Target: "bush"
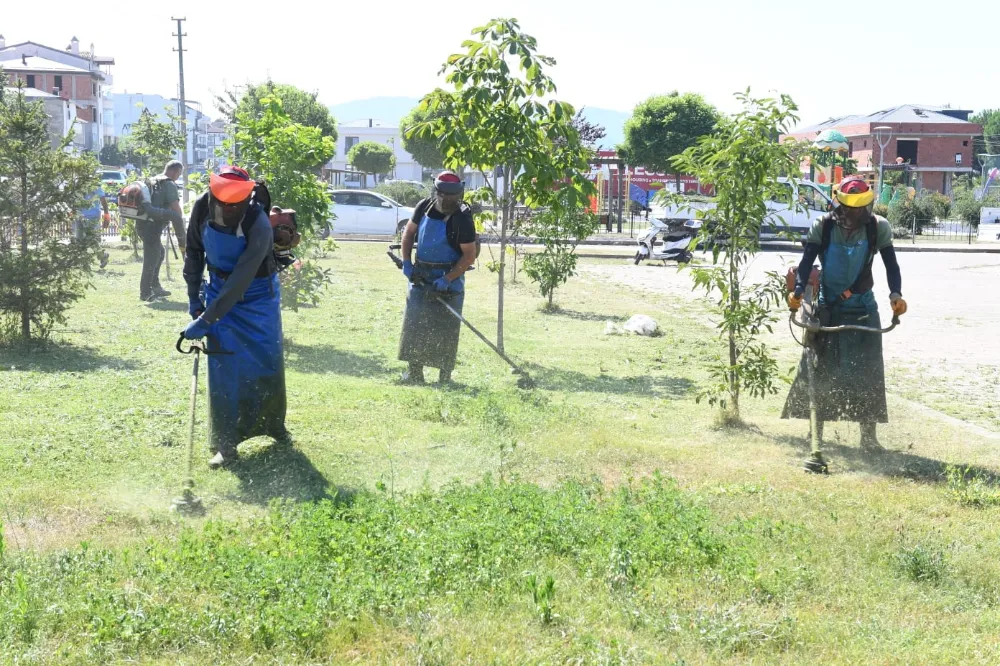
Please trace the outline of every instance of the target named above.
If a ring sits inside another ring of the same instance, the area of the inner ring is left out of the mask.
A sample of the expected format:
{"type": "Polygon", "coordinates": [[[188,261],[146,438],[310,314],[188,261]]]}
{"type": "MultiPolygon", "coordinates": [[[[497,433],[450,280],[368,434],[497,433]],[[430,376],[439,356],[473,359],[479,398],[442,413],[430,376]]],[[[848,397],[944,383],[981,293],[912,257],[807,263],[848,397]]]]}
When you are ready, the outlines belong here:
{"type": "Polygon", "coordinates": [[[374,188],[375,191],[396,201],[405,206],[415,206],[419,201],[428,196],[430,192],[429,188],[415,185],[411,183],[399,182],[392,183],[381,183],[374,188]]]}
{"type": "Polygon", "coordinates": [[[897,192],[888,208],[888,220],[892,225],[894,234],[898,237],[908,237],[915,232],[919,236],[926,227],[933,226],[939,217],[947,218],[950,207],[950,200],[942,195],[922,190],[911,199],[904,188],[897,188],[897,192]]]}

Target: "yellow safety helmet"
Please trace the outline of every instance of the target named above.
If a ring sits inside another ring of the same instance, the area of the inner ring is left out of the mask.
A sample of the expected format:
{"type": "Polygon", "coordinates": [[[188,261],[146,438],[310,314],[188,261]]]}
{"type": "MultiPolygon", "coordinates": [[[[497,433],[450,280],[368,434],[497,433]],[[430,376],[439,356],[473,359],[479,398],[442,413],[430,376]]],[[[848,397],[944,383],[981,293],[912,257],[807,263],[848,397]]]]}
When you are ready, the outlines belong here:
{"type": "Polygon", "coordinates": [[[839,204],[847,207],[856,208],[866,207],[873,204],[875,197],[875,193],[861,176],[849,176],[840,183],[834,190],[834,198],[839,204]]]}

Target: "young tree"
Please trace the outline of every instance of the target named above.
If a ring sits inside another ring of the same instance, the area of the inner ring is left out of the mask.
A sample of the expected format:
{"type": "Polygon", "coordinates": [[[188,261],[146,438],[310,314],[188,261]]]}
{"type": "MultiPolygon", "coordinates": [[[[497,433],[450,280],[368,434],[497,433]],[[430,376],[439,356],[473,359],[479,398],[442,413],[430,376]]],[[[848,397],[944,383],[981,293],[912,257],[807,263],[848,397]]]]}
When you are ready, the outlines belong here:
{"type": "Polygon", "coordinates": [[[122,150],[130,151],[142,158],[144,168],[153,170],[162,169],[167,162],[174,158],[177,151],[183,150],[185,143],[185,137],[175,124],[173,116],[169,116],[167,121],[160,122],[148,109],[143,109],[138,121],[132,125],[128,136],[123,139],[122,150]]]}
{"type": "MultiPolygon", "coordinates": [[[[335,154],[338,135],[336,121],[329,109],[318,101],[318,92],[308,92],[291,85],[275,83],[269,79],[261,84],[249,84],[239,90],[229,90],[216,97],[216,106],[234,125],[240,116],[245,117],[260,118],[267,112],[268,104],[265,100],[277,99],[281,101],[284,112],[293,123],[307,127],[318,128],[322,136],[331,139],[329,152],[317,153],[314,168],[320,166],[330,160],[335,154]]],[[[237,153],[243,147],[238,145],[237,153]]]]}
{"type": "Polygon", "coordinates": [[[420,165],[426,168],[437,170],[443,168],[444,160],[441,148],[436,137],[429,135],[425,136],[420,134],[410,133],[412,129],[426,123],[443,120],[443,111],[441,107],[432,110],[427,105],[419,104],[406,116],[400,121],[400,129],[402,136],[402,144],[405,150],[411,154],[420,165]]]}
{"type": "Polygon", "coordinates": [[[55,324],[65,323],[67,309],[82,297],[87,287],[99,240],[97,230],[85,230],[81,239],[66,244],[59,237],[62,231],[69,229],[76,213],[86,206],[85,200],[99,185],[96,160],[89,155],[75,156],[67,150],[72,144],[72,136],[66,137],[54,148],[47,131],[48,117],[41,102],[31,102],[25,96],[23,85],[6,91],[0,79],[0,175],[0,220],[10,216],[0,227],[0,336],[30,341],[33,337],[45,339],[55,324]]]}
{"type": "Polygon", "coordinates": [[[365,174],[371,174],[376,176],[390,173],[397,163],[393,150],[388,146],[378,142],[370,141],[363,141],[354,145],[348,153],[347,158],[349,164],[359,171],[365,174]]]}
{"type": "Polygon", "coordinates": [[[570,205],[583,206],[595,188],[587,178],[589,153],[572,125],[573,107],[550,98],[557,91],[553,79],[543,70],[556,64],[554,59],[537,53],[536,39],[522,32],[517,19],[495,19],[471,32],[475,38],[462,43],[466,52],[450,56],[440,71],[455,88],[454,94],[438,90],[425,97],[421,104],[436,118],[411,128],[410,135],[436,138],[441,146],[445,166],[460,172],[467,167],[478,171],[487,183],[482,191],[470,194],[471,200],[492,204],[500,219],[499,238],[497,347],[504,350],[504,289],[508,235],[517,202],[536,208],[551,203],[559,183],[569,184],[564,193],[570,205]]]}
{"type": "Polygon", "coordinates": [[[675,167],[715,186],[715,208],[699,213],[703,219],[702,240],[712,245],[712,267],[692,268],[696,288],[703,288],[708,296],[717,295],[716,308],[720,317],[719,330],[728,347],[728,354],[718,359],[711,369],[715,383],[702,394],[713,405],[720,405],[730,422],[739,422],[741,391],[757,397],[776,392],[777,366],[767,345],[759,339],[764,330],[770,330],[776,319],[770,307],[783,301],[784,290],[781,278],[775,273],[769,273],[766,283],[748,285],[744,281],[747,264],[760,249],[760,227],[768,212],[768,200],[785,201],[792,205],[790,188],[776,181],[777,176],[796,173],[798,162],[792,145],[775,143],[771,137],[786,132],[798,119],[794,112],[798,109],[788,96],[782,95],[780,100],[752,98],[749,90],[736,96],[743,103],[743,110],[731,118],[721,120],[715,132],[703,138],[672,161],[675,167]],[[725,238],[724,256],[722,246],[714,240],[725,238]]]}
{"type": "Polygon", "coordinates": [[[541,242],[544,248],[540,253],[527,254],[524,259],[524,273],[538,285],[541,295],[548,298],[547,308],[552,310],[554,292],[576,274],[577,258],[575,251],[577,246],[599,228],[599,218],[585,208],[567,204],[566,200],[573,197],[564,197],[561,191],[550,207],[528,221],[524,228],[525,233],[541,242]]]}
{"type": "MultiPolygon", "coordinates": [[[[329,153],[333,148],[334,140],[322,134],[319,128],[294,123],[284,111],[281,99],[261,99],[263,113],[245,109],[237,113],[234,138],[242,148],[235,162],[246,169],[253,177],[266,182],[273,205],[296,210],[297,224],[303,236],[300,254],[308,253],[313,246],[316,230],[326,228],[330,213],[331,200],[325,183],[313,171],[319,156],[329,153]]],[[[281,274],[283,294],[282,305],[294,309],[304,302],[317,303],[320,294],[330,282],[330,271],[304,260],[281,274]]]]}
{"type": "MultiPolygon", "coordinates": [[[[712,132],[720,118],[717,110],[700,95],[693,93],[680,94],[674,91],[668,95],[654,96],[637,105],[624,127],[625,143],[618,149],[626,161],[633,165],[640,165],[654,171],[668,173],[671,169],[673,159],[695,144],[699,138],[712,132]]],[[[680,171],[675,174],[677,192],[680,192],[680,171]]]]}
{"type": "Polygon", "coordinates": [[[242,147],[236,162],[256,178],[265,180],[274,205],[297,210],[297,225],[306,233],[324,227],[328,218],[331,202],[326,185],[312,172],[318,157],[329,152],[333,146],[334,140],[323,135],[320,129],[295,123],[284,111],[281,100],[272,98],[261,100],[264,110],[261,114],[251,111],[239,111],[235,127],[235,140],[242,147]]]}

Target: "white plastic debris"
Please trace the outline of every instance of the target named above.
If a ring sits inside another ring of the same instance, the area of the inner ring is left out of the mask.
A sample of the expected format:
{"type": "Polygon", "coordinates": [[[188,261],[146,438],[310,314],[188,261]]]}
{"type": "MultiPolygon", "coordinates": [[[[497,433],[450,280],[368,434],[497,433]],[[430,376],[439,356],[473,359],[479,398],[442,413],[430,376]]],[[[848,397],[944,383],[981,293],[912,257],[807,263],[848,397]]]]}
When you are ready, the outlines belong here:
{"type": "Polygon", "coordinates": [[[637,314],[630,318],[623,328],[627,331],[642,336],[650,337],[658,335],[660,329],[658,323],[653,319],[646,315],[637,314]]]}

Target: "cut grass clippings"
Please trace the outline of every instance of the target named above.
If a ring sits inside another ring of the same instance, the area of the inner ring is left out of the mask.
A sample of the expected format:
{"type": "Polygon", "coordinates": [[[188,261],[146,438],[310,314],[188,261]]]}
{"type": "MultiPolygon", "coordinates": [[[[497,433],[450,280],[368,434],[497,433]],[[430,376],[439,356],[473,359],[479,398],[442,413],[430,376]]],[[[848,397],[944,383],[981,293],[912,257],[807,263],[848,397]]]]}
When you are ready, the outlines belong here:
{"type": "MultiPolygon", "coordinates": [[[[825,448],[834,474],[822,479],[800,471],[808,446],[805,423],[778,420],[783,395],[744,403],[744,428],[716,428],[716,412],[694,403],[719,344],[704,307],[584,272],[556,294],[558,308],[548,311],[522,277],[507,292],[506,351],[539,382],[535,391],[520,391],[502,360],[464,332],[453,387],[403,387],[396,382],[404,366],[395,360],[405,285],[379,245],[351,243],[320,262],[334,270],[335,282],[320,306],[284,314],[291,448],[256,439],[241,446],[242,463],[222,473],[205,469],[205,383],[200,386],[195,483],[208,509],[208,519],[185,520],[168,511],[183,476],[190,361],[172,348],[188,316],[180,299],[146,306],[137,300],[138,268],[121,249],[48,346],[0,350],[0,664],[319,664],[991,664],[1000,662],[1000,526],[995,478],[1000,461],[994,442],[912,411],[890,397],[891,424],[878,430],[887,454],[862,454],[853,424],[827,424],[825,448]],[[660,323],[663,337],[604,336],[605,321],[624,321],[633,314],[650,314],[660,323]]],[[[495,277],[483,269],[468,278],[465,315],[485,333],[495,328],[495,277]]],[[[663,267],[635,267],[611,260],[582,261],[653,276],[663,267]]],[[[790,366],[798,351],[789,339],[778,355],[790,366]]]]}

